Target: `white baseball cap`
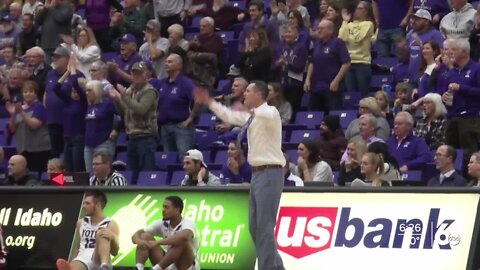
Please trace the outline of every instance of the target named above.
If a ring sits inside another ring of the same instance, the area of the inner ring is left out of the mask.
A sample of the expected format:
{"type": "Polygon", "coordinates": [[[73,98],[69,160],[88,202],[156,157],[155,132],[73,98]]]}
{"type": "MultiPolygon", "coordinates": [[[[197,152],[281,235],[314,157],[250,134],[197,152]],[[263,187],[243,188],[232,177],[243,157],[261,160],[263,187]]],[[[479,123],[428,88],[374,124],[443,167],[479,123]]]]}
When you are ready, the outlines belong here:
{"type": "Polygon", "coordinates": [[[202,152],[196,149],[191,149],[186,152],[184,158],[189,158],[189,159],[201,161],[203,166],[205,167],[209,167],[205,164],[202,152]]]}
{"type": "Polygon", "coordinates": [[[413,14],[410,15],[415,17],[425,19],[431,22],[432,21],[432,17],[429,11],[428,11],[424,9],[419,9],[413,14]]]}

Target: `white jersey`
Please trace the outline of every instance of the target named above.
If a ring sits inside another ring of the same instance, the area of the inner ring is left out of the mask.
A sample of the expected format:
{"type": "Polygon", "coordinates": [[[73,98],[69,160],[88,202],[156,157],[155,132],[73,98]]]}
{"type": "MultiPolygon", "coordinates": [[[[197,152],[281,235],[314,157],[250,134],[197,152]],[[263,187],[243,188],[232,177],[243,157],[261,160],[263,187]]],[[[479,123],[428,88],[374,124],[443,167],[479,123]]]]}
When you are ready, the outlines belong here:
{"type": "MultiPolygon", "coordinates": [[[[189,230],[193,233],[193,237],[189,243],[195,257],[195,265],[190,269],[200,269],[200,265],[199,261],[197,257],[197,253],[199,248],[199,244],[197,228],[195,222],[189,219],[184,218],[176,227],[172,228],[170,225],[170,221],[158,220],[154,222],[144,229],[144,231],[163,238],[167,238],[172,236],[177,233],[185,230],[189,230]]],[[[167,253],[170,246],[165,246],[167,253]]]]}
{"type": "Polygon", "coordinates": [[[96,234],[99,229],[107,227],[111,220],[111,218],[107,217],[99,223],[97,225],[93,225],[91,221],[91,217],[87,216],[83,218],[79,231],[80,239],[80,245],[78,254],[77,258],[91,258],[94,252],[96,239],[96,234]]]}

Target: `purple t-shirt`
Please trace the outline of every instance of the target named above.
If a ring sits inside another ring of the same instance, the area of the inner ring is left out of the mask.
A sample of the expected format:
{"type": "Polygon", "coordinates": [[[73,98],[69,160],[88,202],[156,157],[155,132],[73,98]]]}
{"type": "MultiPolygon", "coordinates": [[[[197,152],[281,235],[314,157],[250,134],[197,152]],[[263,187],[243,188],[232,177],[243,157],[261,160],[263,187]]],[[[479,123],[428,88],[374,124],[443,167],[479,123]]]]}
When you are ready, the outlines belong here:
{"type": "Polygon", "coordinates": [[[194,102],[193,93],[195,86],[192,80],[181,74],[177,76],[173,82],[169,81],[169,77],[161,80],[159,90],[159,104],[158,108],[162,108],[159,111],[158,122],[159,124],[170,123],[179,123],[187,119],[190,115],[190,109],[194,102]]]}
{"type": "Polygon", "coordinates": [[[377,3],[378,7],[379,19],[379,29],[390,29],[399,28],[400,23],[407,14],[408,10],[408,6],[409,0],[372,0],[377,3]]]}
{"type": "Polygon", "coordinates": [[[311,61],[313,65],[313,71],[311,79],[312,92],[328,91],[331,83],[338,73],[342,65],[351,61],[349,53],[344,41],[336,37],[333,37],[324,43],[318,40],[314,44],[313,55],[311,61]]]}
{"type": "Polygon", "coordinates": [[[45,89],[46,99],[47,121],[48,124],[58,124],[63,125],[63,116],[65,104],[64,103],[53,90],[58,80],[62,75],[55,70],[50,70],[47,75],[45,89]]]}
{"type": "MultiPolygon", "coordinates": [[[[117,55],[112,61],[116,63],[118,66],[118,68],[124,71],[129,74],[131,73],[131,69],[133,65],[134,64],[142,61],[142,60],[141,56],[137,53],[132,54],[128,59],[124,59],[121,54],[117,55]]],[[[109,78],[110,83],[115,86],[118,84],[120,84],[126,87],[130,87],[130,83],[124,80],[118,75],[112,72],[111,71],[111,75],[109,78]]]]}
{"type": "Polygon", "coordinates": [[[30,107],[24,110],[28,115],[29,113],[31,117],[34,118],[35,118],[42,122],[43,124],[47,122],[47,111],[42,102],[36,101],[38,102],[33,103],[30,107]]]}
{"type": "MultiPolygon", "coordinates": [[[[421,44],[418,44],[413,36],[412,32],[409,36],[408,40],[410,56],[409,66],[410,80],[409,82],[415,85],[417,83],[420,76],[421,75],[419,71],[422,55],[422,48],[421,44]]],[[[440,47],[443,47],[444,38],[439,31],[435,29],[432,29],[429,31],[418,35],[423,44],[433,39],[440,47]]]]}
{"type": "Polygon", "coordinates": [[[102,103],[90,105],[89,104],[85,118],[86,123],[85,134],[85,145],[93,148],[99,145],[108,139],[111,132],[113,128],[115,109],[114,105],[111,99],[105,98],[102,103]]]}
{"type": "Polygon", "coordinates": [[[448,3],[447,0],[414,0],[413,13],[414,13],[419,9],[424,9],[430,12],[432,19],[435,15],[439,14],[441,18],[442,17],[451,11],[448,3]]]}
{"type": "Polygon", "coordinates": [[[223,165],[222,170],[222,174],[220,178],[228,180],[228,183],[238,183],[238,184],[247,182],[249,183],[251,179],[252,175],[252,169],[249,163],[248,162],[244,162],[242,166],[239,169],[239,173],[236,175],[230,170],[226,164],[223,165]]]}

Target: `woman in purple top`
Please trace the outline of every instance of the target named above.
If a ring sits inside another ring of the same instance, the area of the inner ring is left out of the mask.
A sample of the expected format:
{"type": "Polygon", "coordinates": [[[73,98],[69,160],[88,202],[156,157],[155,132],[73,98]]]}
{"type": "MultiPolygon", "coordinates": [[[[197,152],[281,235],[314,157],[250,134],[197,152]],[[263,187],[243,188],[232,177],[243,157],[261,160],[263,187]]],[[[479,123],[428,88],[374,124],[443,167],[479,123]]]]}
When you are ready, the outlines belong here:
{"type": "Polygon", "coordinates": [[[435,59],[440,55],[441,50],[439,44],[432,40],[423,44],[422,52],[422,56],[419,73],[420,73],[420,78],[418,84],[418,89],[414,89],[412,95],[412,100],[422,97],[431,92],[435,92],[430,82],[430,77],[436,65],[435,59]]]}
{"type": "Polygon", "coordinates": [[[114,121],[115,109],[114,104],[111,99],[104,96],[102,84],[100,81],[93,80],[88,82],[85,86],[85,91],[88,103],[87,112],[85,118],[85,146],[84,153],[85,165],[87,172],[92,172],[92,164],[93,154],[100,151],[105,152],[114,157],[115,151],[115,143],[113,139],[114,134],[112,134],[114,121]]]}
{"type": "Polygon", "coordinates": [[[79,80],[86,80],[78,75],[74,62],[71,60],[68,69],[58,81],[53,90],[58,97],[62,100],[65,105],[65,108],[63,113],[64,137],[64,159],[67,171],[74,172],[80,172],[85,171],[84,151],[85,143],[85,121],[84,121],[87,108],[87,99],[84,91],[79,84],[79,80]],[[73,88],[69,88],[61,87],[62,85],[69,76],[72,83],[73,88]]]}
{"type": "Polygon", "coordinates": [[[7,109],[11,116],[9,124],[9,127],[12,132],[15,132],[17,153],[23,155],[27,161],[27,167],[32,171],[46,171],[51,146],[50,143],[48,129],[46,123],[47,118],[46,113],[46,109],[42,103],[38,100],[38,94],[39,88],[37,83],[33,81],[26,81],[23,86],[22,90],[23,96],[23,105],[20,103],[7,103],[7,109]]]}
{"type": "Polygon", "coordinates": [[[228,145],[228,158],[222,169],[222,173],[219,177],[227,183],[233,183],[237,184],[244,183],[250,183],[252,175],[252,169],[248,162],[246,161],[244,156],[242,150],[237,146],[235,141],[231,141],[228,145]]]}

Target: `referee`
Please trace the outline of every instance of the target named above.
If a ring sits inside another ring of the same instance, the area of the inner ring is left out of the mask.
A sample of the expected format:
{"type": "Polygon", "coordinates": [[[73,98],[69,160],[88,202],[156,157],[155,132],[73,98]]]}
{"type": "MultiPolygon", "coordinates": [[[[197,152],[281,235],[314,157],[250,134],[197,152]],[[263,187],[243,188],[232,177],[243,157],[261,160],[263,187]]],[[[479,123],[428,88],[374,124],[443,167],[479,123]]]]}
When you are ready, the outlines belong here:
{"type": "Polygon", "coordinates": [[[248,161],[251,165],[253,173],[251,181],[250,192],[249,229],[257,250],[258,264],[260,270],[273,270],[284,269],[282,260],[276,248],[276,241],[274,235],[275,222],[284,183],[282,168],[286,162],[281,149],[281,120],[278,110],[273,106],[267,105],[268,87],[263,81],[251,81],[244,93],[244,104],[251,112],[233,111],[211,99],[205,90],[196,89],[195,96],[197,102],[208,106],[211,111],[224,121],[234,125],[242,126],[239,136],[240,139],[246,130],[248,142],[248,161]]]}

